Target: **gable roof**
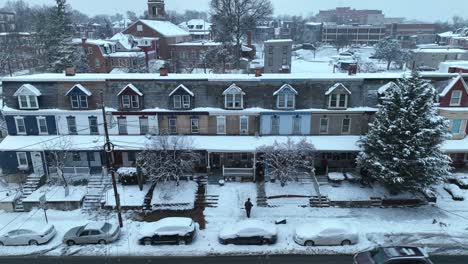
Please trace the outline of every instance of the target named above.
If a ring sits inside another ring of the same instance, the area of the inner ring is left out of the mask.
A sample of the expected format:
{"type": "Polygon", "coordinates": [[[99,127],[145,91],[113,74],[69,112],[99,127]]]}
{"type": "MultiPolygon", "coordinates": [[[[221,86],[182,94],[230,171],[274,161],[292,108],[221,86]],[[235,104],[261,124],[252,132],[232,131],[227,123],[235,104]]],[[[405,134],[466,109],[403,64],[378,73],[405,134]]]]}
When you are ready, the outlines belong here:
{"type": "Polygon", "coordinates": [[[274,96],[275,96],[283,90],[285,89],[289,89],[291,91],[295,94],[297,95],[298,93],[292,86],[288,84],[283,84],[285,85],[281,86],[281,88],[274,92],[273,95],[274,96]]]}
{"type": "Polygon", "coordinates": [[[143,93],[132,84],[131,83],[127,85],[116,95],[119,96],[127,89],[130,89],[138,95],[141,96],[143,96],[143,93]]]}
{"type": "Polygon", "coordinates": [[[77,84],[75,85],[64,95],[68,96],[74,89],[78,89],[84,93],[85,95],[90,96],[93,94],[86,88],[82,85],[81,84],[77,84]]]}
{"type": "Polygon", "coordinates": [[[393,82],[388,82],[388,83],[382,86],[378,89],[378,94],[383,94],[389,89],[393,87],[396,88],[398,88],[398,85],[393,82]]]}
{"type": "Polygon", "coordinates": [[[142,19],[136,22],[141,22],[155,31],[166,37],[188,36],[190,36],[190,34],[186,31],[178,26],[168,21],[145,20],[144,20],[142,19]]]}
{"type": "Polygon", "coordinates": [[[223,93],[222,95],[237,93],[242,93],[240,94],[245,95],[245,91],[244,93],[240,87],[239,87],[234,83],[228,87],[223,93]]]}
{"type": "Polygon", "coordinates": [[[452,79],[440,94],[440,96],[446,96],[451,89],[460,81],[461,81],[464,87],[468,94],[468,87],[461,74],[459,74],[456,78],[452,79]]]}
{"type": "Polygon", "coordinates": [[[182,89],[186,91],[184,92],[186,92],[193,97],[194,97],[194,96],[193,92],[188,89],[187,87],[182,84],[179,85],[179,86],[172,91],[169,95],[170,96],[172,96],[177,90],[181,88],[182,89]]]}
{"type": "Polygon", "coordinates": [[[14,94],[14,96],[25,95],[29,95],[40,96],[42,95],[40,91],[34,86],[30,84],[23,84],[14,94]]]}
{"type": "Polygon", "coordinates": [[[350,90],[347,88],[341,83],[336,83],[336,84],[329,88],[325,94],[325,95],[329,95],[338,88],[340,88],[340,87],[344,89],[348,94],[352,94],[350,90]]]}

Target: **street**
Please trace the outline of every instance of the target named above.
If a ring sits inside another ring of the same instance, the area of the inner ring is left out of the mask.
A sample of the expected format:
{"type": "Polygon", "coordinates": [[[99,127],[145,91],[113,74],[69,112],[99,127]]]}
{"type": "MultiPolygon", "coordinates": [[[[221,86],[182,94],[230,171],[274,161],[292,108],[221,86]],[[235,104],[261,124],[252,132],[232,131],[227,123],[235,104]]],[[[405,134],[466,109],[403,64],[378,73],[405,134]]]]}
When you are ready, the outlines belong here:
{"type": "MultiPolygon", "coordinates": [[[[84,263],[91,264],[129,264],[140,263],[138,264],[151,263],[178,264],[186,263],[195,264],[236,264],[240,263],[247,264],[313,264],[352,264],[352,256],[316,256],[294,255],[278,255],[276,256],[246,256],[238,257],[222,256],[200,257],[108,257],[110,258],[102,257],[22,257],[0,258],[0,263],[5,264],[80,264],[84,263]]],[[[468,256],[435,256],[431,258],[434,264],[467,264],[468,256]]]]}

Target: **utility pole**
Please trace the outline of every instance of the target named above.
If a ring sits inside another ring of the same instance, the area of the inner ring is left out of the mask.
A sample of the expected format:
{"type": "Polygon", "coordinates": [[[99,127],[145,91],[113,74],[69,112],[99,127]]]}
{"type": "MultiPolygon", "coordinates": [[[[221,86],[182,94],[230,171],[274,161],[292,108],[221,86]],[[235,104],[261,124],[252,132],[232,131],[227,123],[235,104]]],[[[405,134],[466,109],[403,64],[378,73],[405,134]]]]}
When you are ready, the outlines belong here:
{"type": "Polygon", "coordinates": [[[115,198],[116,206],[118,217],[119,224],[122,229],[123,223],[121,211],[120,201],[115,174],[114,165],[114,145],[110,141],[107,123],[105,107],[103,95],[103,92],[101,92],[101,102],[103,121],[105,134],[105,138],[106,142],[104,145],[104,149],[105,155],[106,165],[108,172],[111,172],[113,189],[115,198]]]}

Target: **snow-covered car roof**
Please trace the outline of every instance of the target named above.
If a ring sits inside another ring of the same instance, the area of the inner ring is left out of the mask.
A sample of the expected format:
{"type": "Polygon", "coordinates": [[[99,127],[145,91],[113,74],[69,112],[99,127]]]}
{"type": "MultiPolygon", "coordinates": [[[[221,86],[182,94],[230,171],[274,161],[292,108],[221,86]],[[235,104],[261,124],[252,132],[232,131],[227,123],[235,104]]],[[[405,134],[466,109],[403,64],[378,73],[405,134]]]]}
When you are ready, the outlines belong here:
{"type": "Polygon", "coordinates": [[[331,234],[336,235],[340,233],[344,235],[356,233],[356,229],[351,225],[347,223],[333,222],[328,221],[325,223],[305,223],[300,225],[296,227],[295,231],[296,235],[303,237],[307,237],[314,236],[325,231],[327,233],[331,234]]]}
{"type": "Polygon", "coordinates": [[[193,225],[193,221],[191,218],[175,217],[168,217],[152,223],[145,223],[140,230],[140,234],[150,236],[154,235],[155,233],[172,234],[182,234],[193,231],[194,227],[193,225]]]}
{"type": "Polygon", "coordinates": [[[83,229],[84,230],[101,230],[107,222],[99,221],[97,222],[91,222],[85,225],[83,229]]]}
{"type": "Polygon", "coordinates": [[[273,236],[277,235],[277,227],[273,224],[257,220],[245,220],[232,225],[225,228],[220,231],[219,237],[223,239],[235,238],[239,235],[246,235],[247,237],[258,236],[273,236]]]}

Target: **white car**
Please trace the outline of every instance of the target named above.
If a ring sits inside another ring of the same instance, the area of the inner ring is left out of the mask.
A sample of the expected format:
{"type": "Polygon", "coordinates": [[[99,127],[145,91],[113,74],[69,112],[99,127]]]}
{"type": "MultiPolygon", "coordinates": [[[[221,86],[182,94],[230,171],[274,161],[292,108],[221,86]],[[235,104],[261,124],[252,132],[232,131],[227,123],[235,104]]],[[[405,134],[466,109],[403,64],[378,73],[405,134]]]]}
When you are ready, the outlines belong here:
{"type": "Polygon", "coordinates": [[[349,224],[341,223],[334,223],[325,221],[324,223],[313,223],[303,224],[299,226],[295,229],[294,237],[294,241],[298,244],[304,246],[337,246],[342,245],[342,246],[355,244],[358,243],[358,234],[355,228],[349,224]]]}
{"type": "Polygon", "coordinates": [[[277,239],[277,227],[273,224],[257,220],[246,220],[237,223],[232,226],[226,227],[220,232],[219,237],[219,242],[222,244],[251,245],[259,245],[272,244],[276,243],[277,239]]]}
{"type": "Polygon", "coordinates": [[[34,245],[39,245],[46,244],[56,235],[56,231],[54,226],[49,224],[45,225],[38,225],[32,226],[21,226],[10,230],[0,236],[0,246],[11,246],[34,245]]]}
{"type": "Polygon", "coordinates": [[[140,244],[145,245],[168,244],[173,244],[184,245],[192,243],[195,235],[196,229],[196,224],[191,218],[175,217],[168,217],[153,223],[145,223],[145,224],[140,231],[141,238],[139,241],[140,244]]]}

